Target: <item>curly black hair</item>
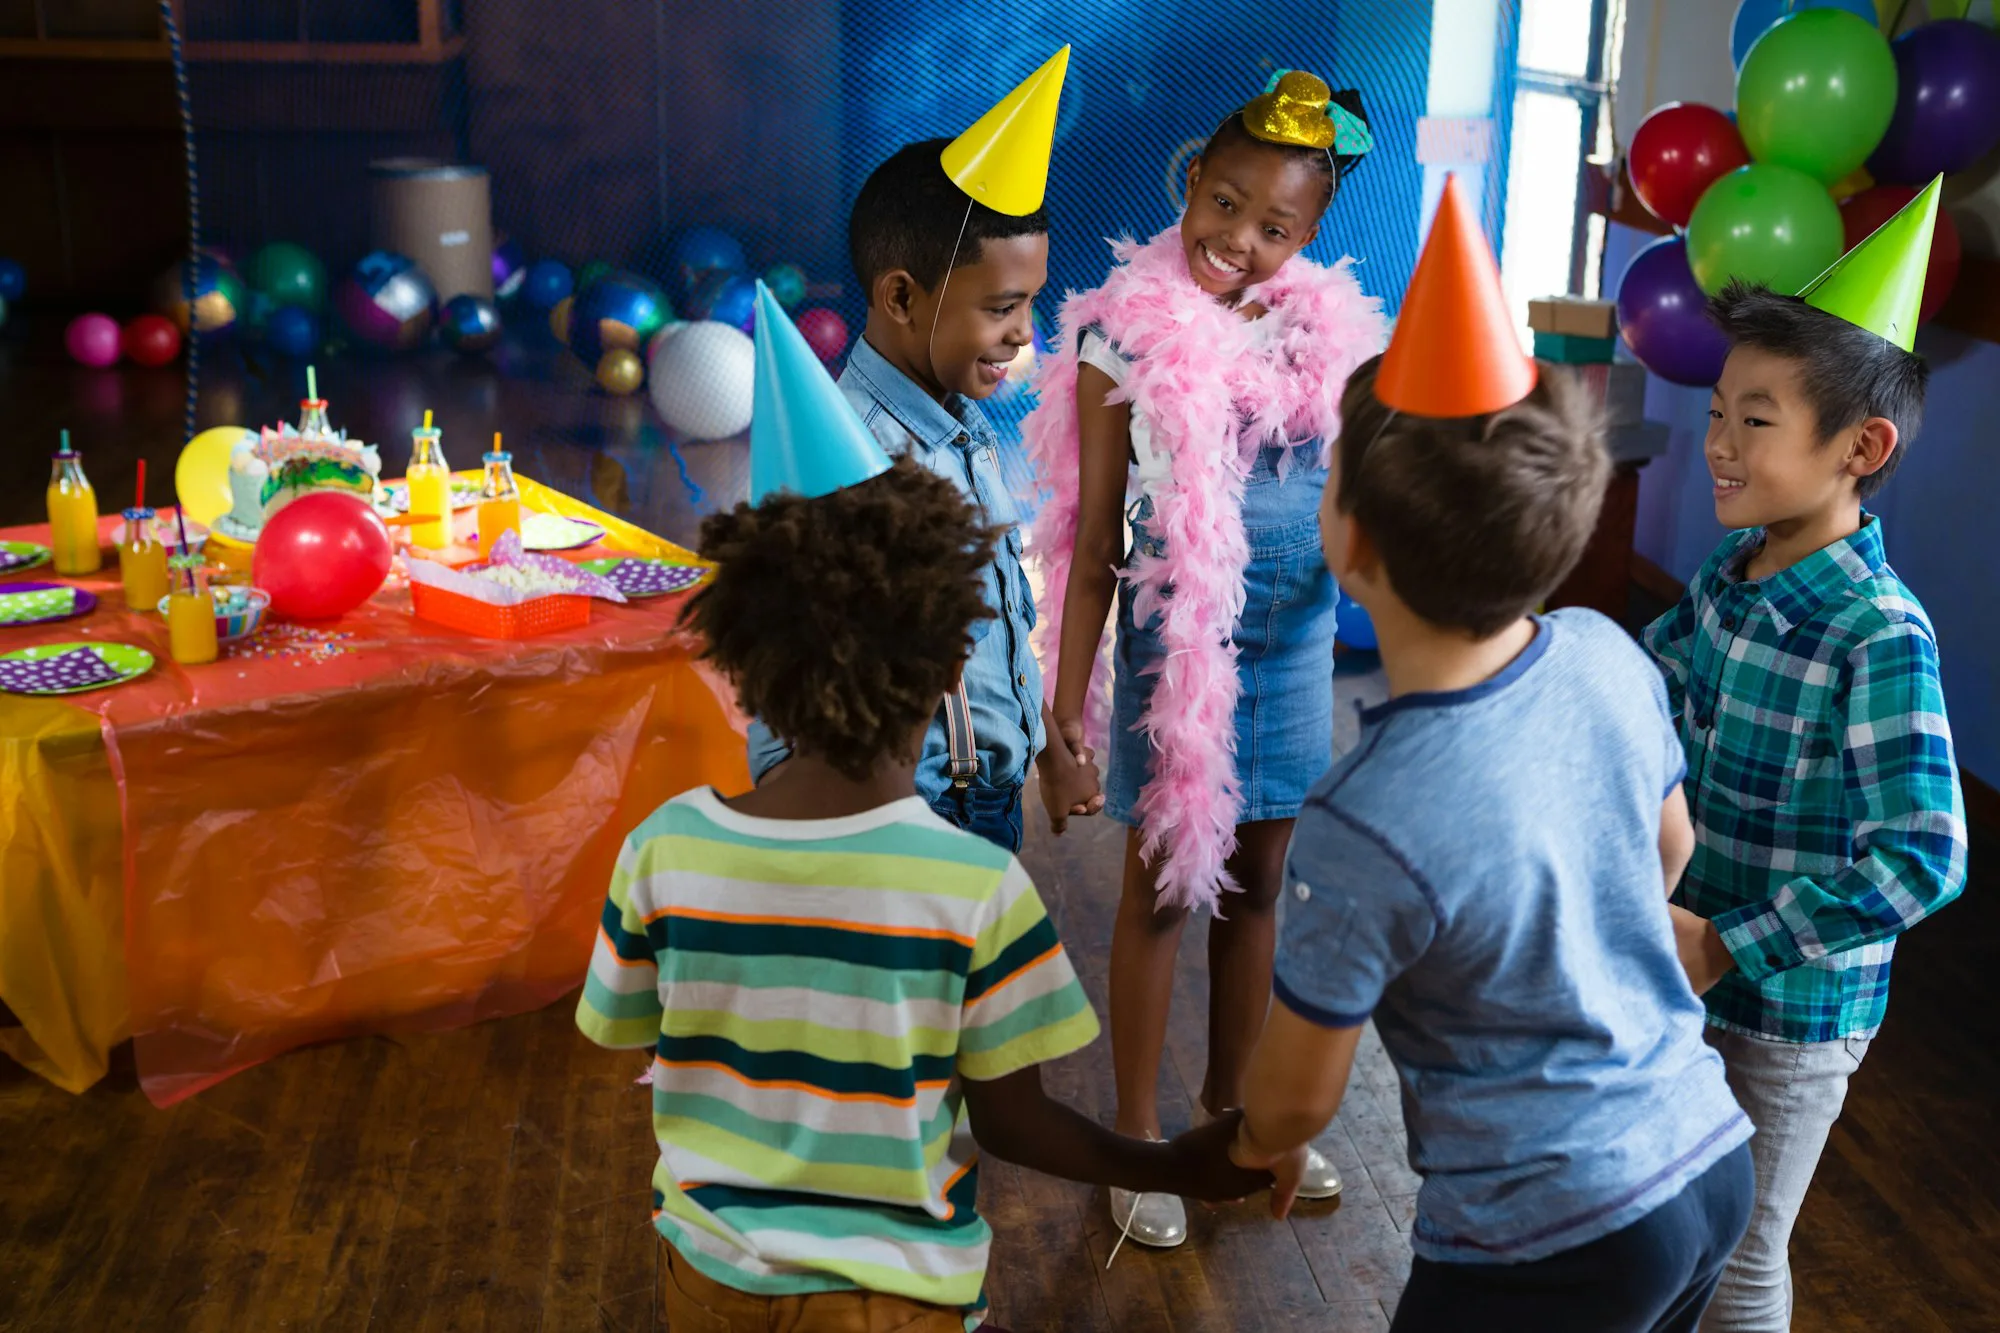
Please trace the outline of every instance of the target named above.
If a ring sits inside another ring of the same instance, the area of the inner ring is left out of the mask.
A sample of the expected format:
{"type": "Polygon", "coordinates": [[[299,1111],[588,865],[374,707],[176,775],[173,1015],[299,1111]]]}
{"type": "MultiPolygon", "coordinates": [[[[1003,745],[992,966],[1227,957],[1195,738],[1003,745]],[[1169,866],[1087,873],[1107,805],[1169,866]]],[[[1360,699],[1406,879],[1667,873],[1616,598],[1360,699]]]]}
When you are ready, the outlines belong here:
{"type": "Polygon", "coordinates": [[[926,290],[937,291],[950,269],[979,263],[985,241],[1049,233],[1049,221],[1044,208],[1020,217],[1000,213],[969,199],[945,172],[940,157],[949,140],[937,138],[905,145],[871,172],[858,194],[849,221],[850,260],[865,298],[881,274],[898,269],[907,270],[926,290]]]}
{"type": "Polygon", "coordinates": [[[820,758],[851,779],[862,780],[885,758],[896,755],[939,706],[968,653],[973,622],[994,616],[984,597],[984,574],[1002,530],[986,526],[955,484],[903,457],[886,474],[815,499],[783,492],[704,520],[699,554],[718,565],[711,581],[690,599],[682,619],[705,640],[701,656],[733,680],[742,705],[796,751],[820,758]]]}

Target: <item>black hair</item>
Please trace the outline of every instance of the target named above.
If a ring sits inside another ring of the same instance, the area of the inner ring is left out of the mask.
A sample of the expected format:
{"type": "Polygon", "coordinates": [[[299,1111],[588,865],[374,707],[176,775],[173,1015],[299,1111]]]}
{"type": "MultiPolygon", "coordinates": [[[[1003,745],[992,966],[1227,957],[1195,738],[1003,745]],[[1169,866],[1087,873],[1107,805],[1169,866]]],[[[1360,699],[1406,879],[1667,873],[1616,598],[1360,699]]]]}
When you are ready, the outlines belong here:
{"type": "MultiPolygon", "coordinates": [[[[1268,142],[1250,134],[1239,109],[1224,119],[1201,150],[1201,157],[1207,159],[1221,148],[1244,145],[1260,147],[1294,156],[1326,182],[1326,192],[1320,207],[1322,214],[1331,204],[1346,177],[1364,159],[1357,155],[1330,154],[1328,150],[1268,142]]],[[[1342,90],[1332,93],[1332,100],[1367,124],[1359,91],[1342,90]]]]}
{"type": "Polygon", "coordinates": [[[902,456],[885,474],[817,498],[782,493],[704,519],[698,551],[717,566],[711,581],[691,598],[682,616],[705,644],[701,655],[733,681],[743,710],[761,719],[779,738],[859,781],[896,752],[936,710],[967,655],[973,622],[995,615],[985,600],[983,577],[1001,530],[984,526],[978,512],[952,482],[902,456]]]}
{"type": "Polygon", "coordinates": [[[939,138],[912,143],[898,150],[871,173],[856,199],[849,221],[849,257],[865,298],[871,296],[875,280],[884,273],[904,269],[928,290],[936,290],[950,269],[980,262],[984,241],[1049,233],[1048,218],[1043,208],[1024,216],[1005,215],[972,200],[948,177],[939,159],[949,140],[939,138]]]}
{"type": "Polygon", "coordinates": [[[1929,371],[1926,362],[1874,333],[1808,304],[1802,299],[1738,280],[1731,282],[1708,302],[1708,315],[1734,346],[1749,346],[1796,363],[1803,392],[1814,413],[1819,442],[1874,417],[1887,418],[1897,429],[1897,445],[1877,472],[1857,479],[1858,496],[1866,501],[1885,486],[1921,426],[1929,371]]]}

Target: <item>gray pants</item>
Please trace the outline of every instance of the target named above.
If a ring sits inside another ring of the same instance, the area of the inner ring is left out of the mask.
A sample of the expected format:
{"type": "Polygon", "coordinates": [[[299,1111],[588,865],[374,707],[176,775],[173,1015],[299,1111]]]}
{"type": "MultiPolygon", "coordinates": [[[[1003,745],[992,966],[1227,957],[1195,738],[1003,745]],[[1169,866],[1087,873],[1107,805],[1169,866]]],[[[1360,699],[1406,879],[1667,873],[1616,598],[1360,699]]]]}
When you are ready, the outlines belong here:
{"type": "Polygon", "coordinates": [[[1705,1037],[1724,1059],[1729,1087],[1757,1130],[1750,1144],[1755,1172],[1756,1196],[1749,1226],[1729,1262],[1700,1327],[1702,1333],[1783,1333],[1790,1328],[1793,1296],[1788,1254],[1789,1239],[1831,1129],[1841,1110],[1851,1075],[1858,1069],[1871,1041],[1864,1037],[1820,1043],[1791,1043],[1708,1027],[1705,1037]]]}

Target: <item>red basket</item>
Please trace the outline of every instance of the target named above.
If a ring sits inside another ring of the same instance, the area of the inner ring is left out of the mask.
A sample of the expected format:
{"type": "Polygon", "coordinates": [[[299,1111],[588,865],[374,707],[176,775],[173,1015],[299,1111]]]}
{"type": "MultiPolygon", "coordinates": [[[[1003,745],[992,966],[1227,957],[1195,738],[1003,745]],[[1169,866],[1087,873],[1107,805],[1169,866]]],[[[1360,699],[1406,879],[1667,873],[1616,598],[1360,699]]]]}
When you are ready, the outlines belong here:
{"type": "Polygon", "coordinates": [[[510,605],[495,605],[427,584],[411,583],[413,615],[464,632],[489,638],[518,639],[585,625],[590,621],[590,597],[581,595],[549,595],[510,605]]]}

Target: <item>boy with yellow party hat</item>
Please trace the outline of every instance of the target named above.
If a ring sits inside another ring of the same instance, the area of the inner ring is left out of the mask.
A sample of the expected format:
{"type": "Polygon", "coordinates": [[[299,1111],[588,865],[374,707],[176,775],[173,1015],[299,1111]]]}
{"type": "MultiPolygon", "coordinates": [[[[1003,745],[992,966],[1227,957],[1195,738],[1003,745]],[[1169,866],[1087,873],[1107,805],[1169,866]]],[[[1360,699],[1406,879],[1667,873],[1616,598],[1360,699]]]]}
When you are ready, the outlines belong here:
{"type": "Polygon", "coordinates": [[[943,821],[912,792],[935,702],[962,672],[973,626],[992,616],[984,585],[998,533],[952,482],[905,457],[891,462],[763,285],[758,285],[752,501],[705,520],[700,551],[717,569],[687,609],[705,654],[789,748],[791,760],[751,792],[728,800],[704,787],[672,799],[632,832],[617,860],[576,1021],[601,1046],[652,1050],[654,1224],[661,1238],[664,1316],[673,1330],[961,1330],[980,1323],[991,1231],[977,1209],[980,1153],[1090,1183],[1235,1198],[1269,1181],[1226,1160],[1233,1120],[1162,1145],[1120,1137],[1044,1094],[1039,1066],[1090,1043],[1098,1025],[1033,884],[1012,855],[943,821]]]}
{"type": "Polygon", "coordinates": [[[1966,831],[1932,628],[1921,605],[1887,562],[1882,521],[1865,509],[1905,454],[1922,415],[1928,368],[1911,350],[1941,186],[1938,180],[1795,297],[1733,283],[1710,306],[1733,347],[1712,396],[1705,447],[1718,521],[1733,530],[1697,573],[1682,601],[1644,633],[1665,676],[1688,759],[1696,846],[1673,910],[1687,972],[1707,1002],[1708,1040],[1723,1055],[1735,1093],[1756,1124],[1757,1207],[1704,1328],[1778,1330],[1790,1326],[1789,1236],[1849,1082],[1883,1020],[1895,937],[1960,893],[1966,869],[1966,831]]]}
{"type": "MultiPolygon", "coordinates": [[[[941,816],[1013,852],[1023,841],[1023,797],[1030,761],[1036,762],[1050,812],[1093,810],[1098,779],[1090,756],[1059,746],[1045,753],[1041,672],[1029,637],[1035,618],[1014,505],[1001,475],[999,439],[977,403],[998,389],[1018,354],[1033,342],[1032,302],[1047,281],[1048,225],[1043,205],[1058,104],[1070,50],[1065,46],[955,140],[918,141],[895,152],[863,184],[850,220],[850,254],[868,303],[867,323],[840,379],[841,390],[889,455],[908,456],[951,480],[1002,534],[983,577],[992,619],[980,622],[961,685],[938,711],[916,773],[918,791],[941,816]]],[[[788,749],[759,721],[750,734],[751,771],[759,781],[787,757],[788,749]]]]}
{"type": "Polygon", "coordinates": [[[1388,349],[1347,379],[1334,472],[1320,514],[1326,564],[1375,622],[1390,699],[1362,713],[1360,742],[1311,789],[1290,844],[1271,1012],[1252,1059],[1235,1160],[1277,1171],[1276,1213],[1285,1214],[1310,1141],[1338,1111],[1363,1025],[1372,1019],[1401,1078],[1412,1165],[1423,1178],[1410,1240],[1417,1256],[1392,1327],[1399,1333],[1492,1329],[1691,1330],[1750,1209],[1749,1127],[1702,1035],[1701,1008],[1678,964],[1663,895],[1684,860],[1683,764],[1657,672],[1619,626],[1587,609],[1532,613],[1571,568],[1592,531],[1608,468],[1600,424],[1565,368],[1534,363],[1521,351],[1490,250],[1455,180],[1448,180],[1388,349]]]}

